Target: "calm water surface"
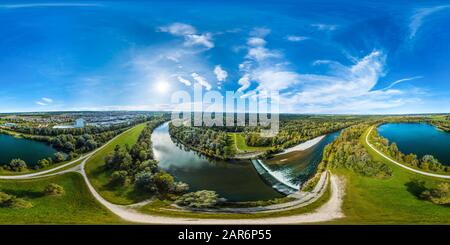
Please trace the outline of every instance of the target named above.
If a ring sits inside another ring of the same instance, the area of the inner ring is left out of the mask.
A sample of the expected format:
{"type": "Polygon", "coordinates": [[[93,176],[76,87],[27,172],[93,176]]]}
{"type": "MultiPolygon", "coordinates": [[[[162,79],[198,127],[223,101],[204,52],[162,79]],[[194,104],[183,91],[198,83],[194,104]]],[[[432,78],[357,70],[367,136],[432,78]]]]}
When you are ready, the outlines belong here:
{"type": "Polygon", "coordinates": [[[24,139],[20,138],[16,138],[12,136],[4,134],[0,134],[0,166],[8,163],[15,158],[19,158],[23,160],[30,166],[34,165],[38,161],[42,159],[53,155],[57,151],[45,143],[32,140],[24,139]]]}
{"type": "Polygon", "coordinates": [[[213,160],[200,155],[193,151],[186,149],[172,141],[168,132],[168,123],[165,123],[154,130],[152,136],[153,148],[155,157],[159,162],[160,167],[174,176],[176,180],[188,183],[192,191],[205,189],[216,191],[220,196],[225,198],[230,201],[240,201],[267,200],[283,196],[277,192],[263,181],[255,170],[250,161],[229,161],[213,160]]]}
{"type": "Polygon", "coordinates": [[[378,131],[380,135],[386,138],[391,142],[395,142],[398,146],[398,147],[402,152],[407,154],[412,153],[416,154],[419,158],[427,154],[433,155],[435,157],[442,163],[446,165],[450,165],[450,133],[442,131],[431,125],[423,123],[390,123],[388,124],[384,124],[378,127],[378,131]]]}

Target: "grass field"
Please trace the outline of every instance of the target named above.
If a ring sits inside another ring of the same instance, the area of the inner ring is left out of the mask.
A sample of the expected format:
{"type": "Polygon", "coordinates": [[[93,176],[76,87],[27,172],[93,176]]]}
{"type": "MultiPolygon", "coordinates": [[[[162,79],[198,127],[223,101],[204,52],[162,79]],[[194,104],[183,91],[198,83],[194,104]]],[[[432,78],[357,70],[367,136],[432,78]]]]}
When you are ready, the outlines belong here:
{"type": "Polygon", "coordinates": [[[248,146],[245,141],[245,136],[241,133],[229,133],[229,136],[231,140],[231,143],[232,141],[235,148],[236,146],[237,153],[243,153],[256,152],[260,152],[265,151],[271,148],[272,147],[256,147],[248,146]]]}
{"type": "Polygon", "coordinates": [[[361,138],[361,142],[366,148],[373,159],[386,164],[393,170],[393,176],[387,179],[382,179],[363,177],[346,170],[333,171],[346,177],[347,188],[343,208],[346,217],[333,223],[385,223],[406,224],[429,223],[450,223],[450,206],[438,205],[432,203],[421,199],[416,196],[422,191],[414,184],[414,180],[424,181],[427,186],[433,186],[445,180],[425,176],[413,173],[394,164],[385,159],[365,144],[365,133],[361,138]]]}
{"type": "Polygon", "coordinates": [[[87,188],[81,175],[77,173],[68,173],[63,175],[33,180],[0,180],[0,191],[15,195],[32,203],[33,207],[28,209],[0,208],[0,223],[5,224],[83,224],[103,223],[107,224],[116,223],[125,223],[121,219],[110,212],[94,199],[87,188]],[[65,194],[61,196],[45,196],[42,192],[49,183],[55,183],[64,187],[65,194]]]}
{"type": "Polygon", "coordinates": [[[104,198],[112,203],[125,205],[134,203],[145,199],[148,197],[135,193],[133,186],[123,187],[124,186],[117,187],[108,185],[111,171],[105,169],[104,160],[105,156],[114,150],[116,145],[124,146],[127,144],[131,147],[136,143],[140,134],[145,127],[145,123],[138,125],[123,133],[102,149],[94,154],[87,162],[85,168],[86,173],[88,176],[91,183],[97,191],[104,198]]]}

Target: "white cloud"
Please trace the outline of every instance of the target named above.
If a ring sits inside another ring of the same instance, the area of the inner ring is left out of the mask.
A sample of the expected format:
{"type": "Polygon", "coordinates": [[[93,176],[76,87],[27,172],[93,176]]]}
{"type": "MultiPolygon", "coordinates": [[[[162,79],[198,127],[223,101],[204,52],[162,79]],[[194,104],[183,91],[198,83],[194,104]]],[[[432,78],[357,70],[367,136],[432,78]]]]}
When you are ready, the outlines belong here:
{"type": "Polygon", "coordinates": [[[165,26],[159,28],[160,31],[169,33],[173,35],[180,36],[190,35],[198,33],[197,32],[197,30],[192,26],[187,24],[181,23],[172,23],[172,24],[165,26]]]}
{"type": "Polygon", "coordinates": [[[177,77],[178,81],[186,85],[187,86],[191,86],[192,84],[189,80],[182,78],[184,77],[178,76],[177,77]]]}
{"type": "Polygon", "coordinates": [[[311,26],[321,31],[332,31],[336,30],[337,26],[335,25],[325,24],[319,23],[317,24],[312,24],[311,26]]]}
{"type": "Polygon", "coordinates": [[[422,8],[417,10],[415,14],[411,17],[411,21],[409,25],[410,32],[409,36],[410,40],[414,38],[417,32],[422,25],[423,22],[426,17],[432,14],[445,9],[450,8],[450,5],[444,5],[442,6],[438,6],[427,8],[422,8]]]}
{"type": "Polygon", "coordinates": [[[249,58],[254,59],[258,61],[261,61],[268,58],[275,58],[280,57],[280,55],[277,51],[273,51],[268,49],[264,47],[259,46],[257,47],[253,47],[248,50],[248,53],[246,57],[249,58]]]}
{"type": "Polygon", "coordinates": [[[267,43],[266,42],[263,38],[257,37],[253,37],[248,39],[247,44],[250,46],[263,46],[267,43]]]}
{"type": "Polygon", "coordinates": [[[297,84],[300,80],[299,74],[291,71],[280,71],[273,69],[268,69],[256,70],[251,78],[259,83],[257,90],[269,92],[270,91],[280,91],[284,90],[293,85],[297,84]]]}
{"type": "Polygon", "coordinates": [[[251,84],[250,80],[250,76],[249,74],[245,74],[245,75],[241,77],[238,81],[238,84],[242,86],[236,91],[241,92],[242,92],[249,88],[251,84]]]}
{"type": "Polygon", "coordinates": [[[212,33],[204,33],[202,34],[197,32],[196,28],[191,25],[183,23],[173,23],[166,26],[159,27],[158,30],[162,32],[166,32],[171,34],[175,36],[179,36],[184,38],[184,45],[189,47],[198,46],[202,46],[210,49],[214,47],[214,43],[212,41],[212,33]]]}
{"type": "Polygon", "coordinates": [[[398,84],[404,82],[413,80],[423,78],[423,76],[414,76],[416,77],[412,77],[400,79],[393,82],[388,86],[385,88],[383,89],[385,90],[389,89],[398,84]]]}
{"type": "Polygon", "coordinates": [[[298,42],[303,41],[309,39],[308,37],[302,36],[301,36],[290,35],[286,37],[287,40],[293,42],[298,42]]]}
{"type": "Polygon", "coordinates": [[[36,105],[37,104],[41,106],[46,106],[53,103],[53,99],[45,97],[42,98],[38,101],[36,101],[36,105]]]}
{"type": "Polygon", "coordinates": [[[47,103],[51,103],[54,101],[50,98],[43,97],[42,100],[43,101],[47,103]]]}
{"type": "Polygon", "coordinates": [[[202,86],[206,88],[206,90],[211,90],[212,87],[210,83],[203,77],[196,73],[192,73],[191,75],[194,80],[196,81],[202,86]]]}
{"type": "Polygon", "coordinates": [[[205,33],[207,34],[197,35],[199,34],[186,35],[184,45],[187,46],[203,46],[209,49],[213,48],[214,47],[214,43],[212,41],[212,35],[209,33],[205,33]]]}
{"type": "Polygon", "coordinates": [[[250,33],[250,36],[259,37],[264,37],[268,35],[269,33],[270,35],[271,30],[267,28],[259,27],[258,28],[254,28],[250,33]]]}
{"type": "Polygon", "coordinates": [[[220,82],[221,82],[225,81],[228,76],[228,74],[225,70],[224,71],[220,65],[216,65],[214,69],[214,74],[216,75],[216,79],[220,82]]]}

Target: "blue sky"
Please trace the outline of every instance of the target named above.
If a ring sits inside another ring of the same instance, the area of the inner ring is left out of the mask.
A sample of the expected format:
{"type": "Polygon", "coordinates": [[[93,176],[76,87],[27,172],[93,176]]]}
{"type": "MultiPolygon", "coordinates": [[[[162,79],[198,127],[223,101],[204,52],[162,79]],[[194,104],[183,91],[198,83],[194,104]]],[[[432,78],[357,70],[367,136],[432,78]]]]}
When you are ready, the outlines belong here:
{"type": "Polygon", "coordinates": [[[446,1],[346,1],[267,1],[157,1],[147,2],[57,1],[0,1],[0,112],[25,111],[82,110],[148,110],[171,109],[170,93],[179,90],[191,91],[194,83],[201,84],[205,90],[238,91],[248,95],[265,90],[280,90],[280,112],[303,113],[413,113],[450,112],[450,24],[450,3],[446,1]]]}

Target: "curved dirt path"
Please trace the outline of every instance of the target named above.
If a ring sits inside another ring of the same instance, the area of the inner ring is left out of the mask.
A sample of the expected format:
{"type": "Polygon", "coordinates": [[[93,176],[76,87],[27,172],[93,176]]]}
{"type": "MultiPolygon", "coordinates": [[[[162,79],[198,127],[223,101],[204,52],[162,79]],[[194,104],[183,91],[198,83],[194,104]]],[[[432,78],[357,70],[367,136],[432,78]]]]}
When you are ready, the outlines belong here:
{"type": "Polygon", "coordinates": [[[344,217],[341,208],[345,190],[343,181],[336,176],[332,175],[330,178],[331,190],[331,196],[329,201],[314,211],[310,213],[288,216],[268,218],[246,219],[216,219],[194,218],[171,217],[146,214],[140,213],[131,207],[113,204],[104,199],[95,189],[91,184],[84,170],[87,159],[85,159],[82,164],[80,172],[93,196],[103,205],[112,212],[123,219],[131,222],[151,224],[284,224],[307,223],[328,221],[339,218],[344,217]]]}
{"type": "Polygon", "coordinates": [[[427,176],[433,177],[446,179],[450,179],[450,175],[445,175],[437,174],[426,172],[409,167],[394,160],[387,156],[383,153],[378,150],[370,144],[368,138],[374,127],[375,126],[372,126],[369,131],[366,135],[365,140],[367,145],[376,152],[384,158],[393,163],[399,166],[415,173],[427,176]]]}

